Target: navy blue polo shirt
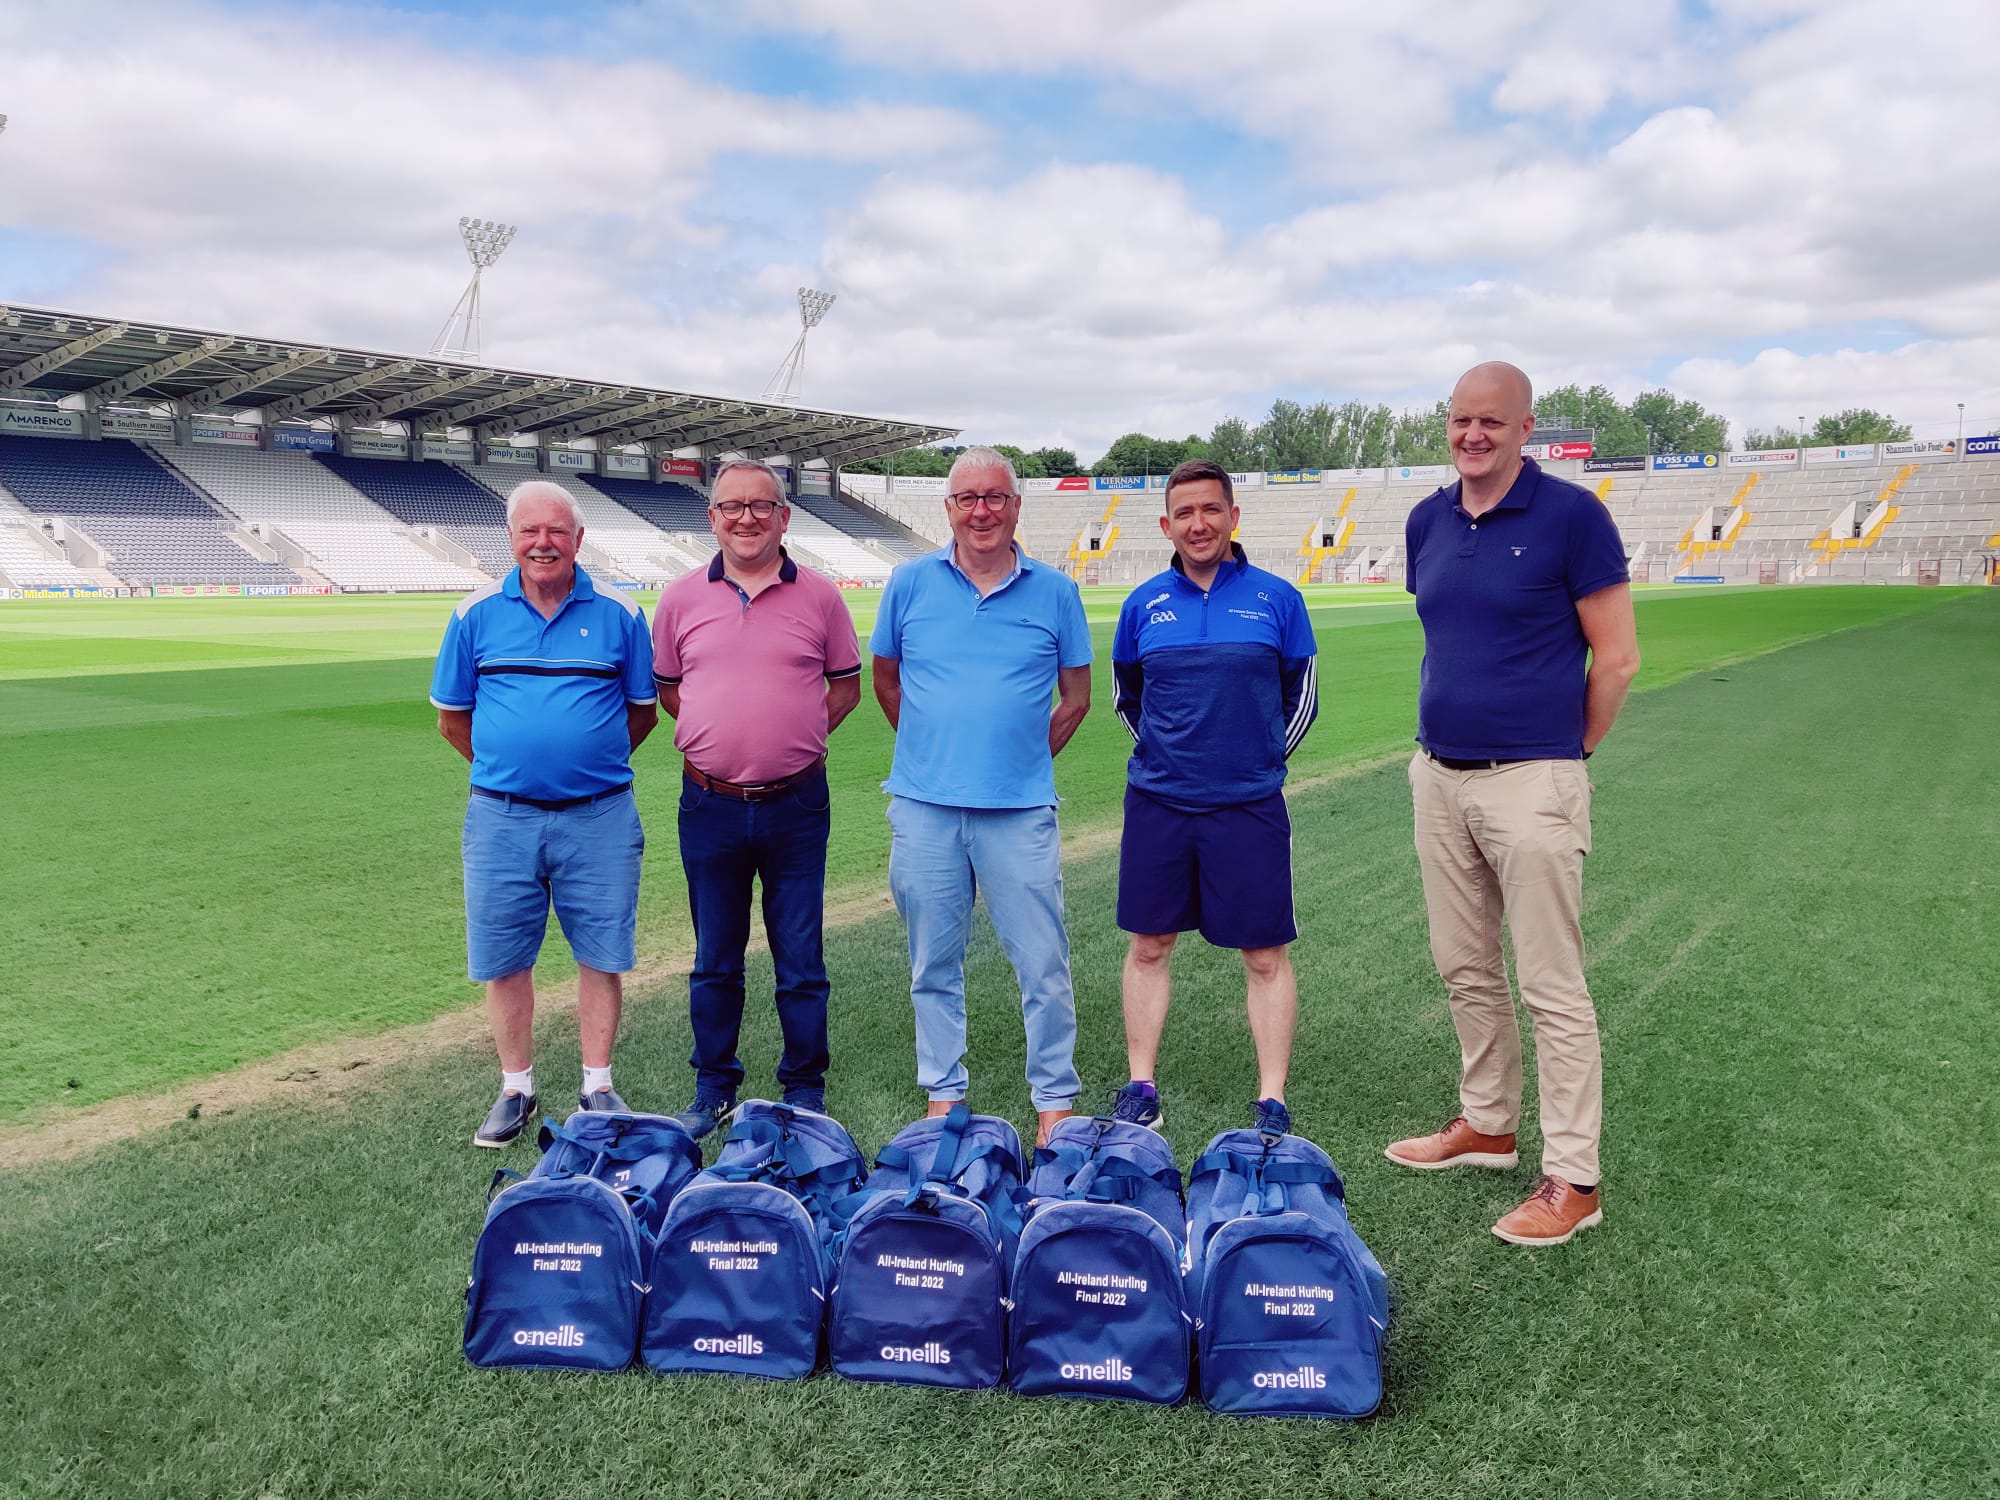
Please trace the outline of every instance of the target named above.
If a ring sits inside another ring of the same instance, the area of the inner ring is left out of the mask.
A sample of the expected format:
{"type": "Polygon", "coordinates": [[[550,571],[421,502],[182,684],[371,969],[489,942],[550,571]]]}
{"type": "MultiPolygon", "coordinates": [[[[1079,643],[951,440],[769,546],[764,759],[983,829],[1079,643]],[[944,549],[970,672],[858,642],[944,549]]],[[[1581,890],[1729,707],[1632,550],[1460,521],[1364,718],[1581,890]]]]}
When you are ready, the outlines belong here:
{"type": "Polygon", "coordinates": [[[655,703],[652,643],[642,609],[619,590],[599,593],[582,567],[576,568],[572,592],[549,620],[523,596],[518,566],[504,580],[468,594],[451,615],[436,663],[430,702],[440,710],[472,711],[472,784],[489,790],[550,801],[595,795],[632,781],[627,706],[655,703]]]}
{"type": "Polygon", "coordinates": [[[1316,644],[1303,598],[1290,582],[1249,564],[1241,545],[1232,543],[1232,558],[1223,561],[1206,591],[1187,578],[1177,553],[1171,567],[1137,588],[1123,604],[1113,646],[1117,712],[1135,741],[1127,775],[1133,788],[1172,806],[1195,811],[1242,805],[1269,797],[1283,787],[1286,761],[1316,717],[1316,644]]]}
{"type": "Polygon", "coordinates": [[[950,807],[1012,809],[1054,806],[1058,803],[1048,740],[1049,722],[1059,669],[1090,665],[1094,652],[1077,585],[1068,576],[1017,551],[1014,570],[984,597],[958,566],[950,545],[896,567],[885,590],[869,645],[872,655],[898,659],[902,696],[891,774],[883,789],[896,796],[950,807]]]}
{"type": "Polygon", "coordinates": [[[1407,588],[1414,594],[1426,641],[1420,679],[1418,742],[1436,755],[1467,759],[1575,759],[1582,755],[1587,644],[1575,608],[1577,601],[1630,578],[1621,537],[1606,507],[1588,490],[1547,474],[1530,458],[1500,504],[1475,519],[1461,507],[1459,482],[1443,487],[1415,505],[1406,524],[1407,588]]]}

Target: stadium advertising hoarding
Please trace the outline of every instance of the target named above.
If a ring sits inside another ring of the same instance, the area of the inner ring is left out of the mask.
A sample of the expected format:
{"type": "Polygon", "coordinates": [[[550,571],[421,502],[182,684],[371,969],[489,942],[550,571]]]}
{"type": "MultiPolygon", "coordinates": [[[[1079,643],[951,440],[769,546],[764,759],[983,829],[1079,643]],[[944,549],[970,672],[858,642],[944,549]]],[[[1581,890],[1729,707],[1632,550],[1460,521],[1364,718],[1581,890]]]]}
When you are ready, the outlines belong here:
{"type": "Polygon", "coordinates": [[[1804,449],[1804,462],[1808,465],[1871,463],[1877,461],[1877,452],[1875,444],[1853,446],[1817,446],[1804,449]]]}
{"type": "Polygon", "coordinates": [[[1521,452],[1523,457],[1544,461],[1588,460],[1595,450],[1591,441],[1547,441],[1522,445],[1521,452]]]}
{"type": "Polygon", "coordinates": [[[898,494],[931,494],[942,495],[948,493],[949,476],[893,476],[893,491],[898,494]]]}
{"type": "Polygon", "coordinates": [[[82,436],[84,428],[82,412],[62,410],[51,407],[0,404],[0,434],[47,436],[82,436]]]}
{"type": "Polygon", "coordinates": [[[1086,476],[1068,476],[1057,479],[1054,486],[1056,490],[1063,492],[1074,492],[1085,491],[1090,488],[1090,479],[1086,476]]]}
{"type": "Polygon", "coordinates": [[[659,471],[662,478],[702,480],[706,478],[706,469],[702,459],[682,456],[670,456],[659,459],[659,471]]]}
{"type": "Polygon", "coordinates": [[[1651,455],[1650,466],[1653,472],[1674,472],[1709,470],[1719,467],[1720,457],[1717,453],[1669,453],[1651,455]]]}
{"type": "Polygon", "coordinates": [[[537,449],[529,447],[516,447],[509,444],[490,444],[484,446],[483,459],[486,464],[530,468],[537,467],[537,449]]]}
{"type": "Polygon", "coordinates": [[[349,456],[403,459],[408,457],[408,440],[406,435],[367,431],[351,431],[345,436],[346,451],[349,456]]]}
{"type": "Polygon", "coordinates": [[[1381,467],[1367,468],[1351,467],[1322,470],[1322,482],[1329,485],[1340,484],[1379,484],[1385,481],[1387,470],[1381,467]]]}
{"type": "Polygon", "coordinates": [[[2000,456],[2000,434],[1979,436],[1966,439],[1964,449],[1965,457],[1976,457],[2000,456]]]}
{"type": "Polygon", "coordinates": [[[250,584],[243,587],[244,596],[257,597],[288,597],[291,592],[291,586],[280,584],[250,584]]]}
{"type": "Polygon", "coordinates": [[[1761,450],[1742,452],[1732,452],[1724,455],[1725,467],[1738,469],[1746,468],[1793,467],[1798,465],[1799,450],[1795,449],[1761,450]]]}
{"type": "Polygon", "coordinates": [[[440,435],[426,435],[422,438],[420,455],[423,459],[456,462],[472,462],[474,458],[474,445],[470,439],[450,439],[440,435]]]}
{"type": "Polygon", "coordinates": [[[330,429],[288,427],[280,426],[272,430],[272,445],[275,450],[331,453],[336,449],[336,434],[330,429]]]}
{"type": "Polygon", "coordinates": [[[1721,585],[1726,583],[1726,578],[1721,575],[1703,575],[1681,574],[1673,577],[1671,581],[1677,584],[1700,584],[1721,585]]]}
{"type": "Polygon", "coordinates": [[[643,454],[635,454],[612,452],[603,455],[603,472],[609,475],[623,474],[643,477],[648,473],[649,459],[643,454]]]}
{"type": "Polygon", "coordinates": [[[1269,486],[1290,485],[1317,485],[1321,483],[1321,469],[1300,469],[1288,471],[1264,471],[1264,482],[1269,486]]]}
{"type": "Polygon", "coordinates": [[[824,493],[830,491],[832,484],[832,476],[830,471],[823,469],[809,468],[800,471],[800,486],[802,490],[824,493]]]}
{"type": "Polygon", "coordinates": [[[862,473],[842,473],[842,483],[844,487],[858,493],[882,494],[887,492],[887,478],[884,474],[862,473]]]}
{"type": "Polygon", "coordinates": [[[1881,445],[1881,455],[1884,460],[1931,459],[1955,456],[1957,449],[1956,439],[1937,440],[1933,439],[1885,443],[1881,445]]]}
{"type": "Polygon", "coordinates": [[[1456,478],[1456,471],[1451,464],[1431,464],[1395,467],[1388,470],[1388,477],[1392,482],[1441,484],[1456,478]]]}
{"type": "MultiPolygon", "coordinates": [[[[1063,483],[1061,479],[1044,477],[1031,477],[1020,480],[1020,489],[1023,494],[1034,493],[1055,493],[1063,483]]],[[[865,478],[874,476],[854,476],[854,478],[865,478]]],[[[850,487],[853,479],[849,479],[850,487]]]]}
{"type": "Polygon", "coordinates": [[[105,411],[100,413],[100,432],[107,437],[171,441],[176,434],[172,418],[145,413],[105,411]]]}
{"type": "Polygon", "coordinates": [[[1094,476],[1091,482],[1093,490],[1111,492],[1126,492],[1142,490],[1147,487],[1146,475],[1117,475],[1115,476],[1094,476]]]}
{"type": "Polygon", "coordinates": [[[191,438],[194,443],[230,446],[259,446],[260,430],[257,426],[240,425],[230,421],[196,418],[191,425],[191,438]]]}
{"type": "Polygon", "coordinates": [[[594,450],[553,447],[548,450],[548,467],[552,470],[596,472],[598,456],[594,450]]]}

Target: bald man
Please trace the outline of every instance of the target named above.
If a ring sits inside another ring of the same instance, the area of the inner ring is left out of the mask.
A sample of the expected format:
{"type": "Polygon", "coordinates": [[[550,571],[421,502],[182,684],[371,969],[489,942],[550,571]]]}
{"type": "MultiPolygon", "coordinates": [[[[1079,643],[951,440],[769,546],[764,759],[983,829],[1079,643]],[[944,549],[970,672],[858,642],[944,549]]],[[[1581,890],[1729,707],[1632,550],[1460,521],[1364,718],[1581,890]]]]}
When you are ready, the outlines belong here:
{"type": "Polygon", "coordinates": [[[1384,1154],[1408,1169],[1514,1168],[1523,1089],[1522,1043],[1501,946],[1502,919],[1512,935],[1521,1000],[1534,1025],[1543,1141],[1542,1171],[1527,1199],[1492,1227],[1497,1237],[1519,1245],[1554,1245],[1603,1220],[1599,1183],[1602,1065],[1594,1005],[1585,983],[1580,915],[1583,862],[1591,846],[1591,787],[1583,764],[1609,732],[1640,664],[1628,572],[1620,535],[1603,504],[1591,492],[1545,473],[1520,450],[1534,428],[1531,383],[1515,366],[1493,361],[1468,370],[1453,390],[1447,421],[1456,480],[1419,502],[1406,523],[1407,582],[1425,631],[1416,754],[1410,763],[1416,838],[1435,962],[1445,983],[1462,1054],[1461,1111],[1434,1134],[1395,1142],[1384,1154]]]}

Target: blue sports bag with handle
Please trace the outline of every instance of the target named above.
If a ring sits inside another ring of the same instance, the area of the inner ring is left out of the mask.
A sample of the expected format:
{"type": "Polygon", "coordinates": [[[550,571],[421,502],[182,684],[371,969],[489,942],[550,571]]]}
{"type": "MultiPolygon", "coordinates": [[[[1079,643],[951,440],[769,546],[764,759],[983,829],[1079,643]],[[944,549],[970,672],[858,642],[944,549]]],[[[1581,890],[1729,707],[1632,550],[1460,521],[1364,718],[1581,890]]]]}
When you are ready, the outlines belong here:
{"type": "Polygon", "coordinates": [[[674,1200],[653,1252],[641,1348],[646,1365],[658,1370],[730,1373],[768,1378],[800,1378],[818,1364],[831,1266],[831,1241],[838,1227],[833,1207],[863,1187],[866,1161],[844,1128],[827,1115],[760,1100],[740,1105],[715,1166],[697,1176],[674,1200]]]}
{"type": "Polygon", "coordinates": [[[969,1388],[997,1387],[1003,1375],[1005,1273],[1020,1230],[1015,1196],[1022,1184],[1022,1153],[1018,1135],[1008,1121],[971,1113],[961,1102],[945,1117],[922,1120],[904,1128],[879,1154],[866,1190],[845,1202],[827,1335],[833,1370],[849,1378],[969,1388]]]}
{"type": "Polygon", "coordinates": [[[1188,1196],[1187,1277],[1190,1300],[1196,1311],[1201,1394],[1212,1410],[1241,1414],[1358,1418],[1372,1414],[1382,1399],[1382,1367],[1389,1314],[1388,1278],[1348,1221],[1341,1177],[1323,1150],[1301,1137],[1235,1129],[1216,1136],[1191,1170],[1188,1196]]]}
{"type": "Polygon", "coordinates": [[[1149,1128],[1116,1120],[1074,1117],[1060,1122],[1036,1156],[1023,1204],[1025,1221],[1011,1281],[1008,1352],[1008,1385],[1021,1394],[1120,1399],[1169,1404],[1182,1400],[1189,1385],[1190,1327],[1181,1270],[1184,1225],[1180,1176],[1167,1141],[1149,1128]]]}

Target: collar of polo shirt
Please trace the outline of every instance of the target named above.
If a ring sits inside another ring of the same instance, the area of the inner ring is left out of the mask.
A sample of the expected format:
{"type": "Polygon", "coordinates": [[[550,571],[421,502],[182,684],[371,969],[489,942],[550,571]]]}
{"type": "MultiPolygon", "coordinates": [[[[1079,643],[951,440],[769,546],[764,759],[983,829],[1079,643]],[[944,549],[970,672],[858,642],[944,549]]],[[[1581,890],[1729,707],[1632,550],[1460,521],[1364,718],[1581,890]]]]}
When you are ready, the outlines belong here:
{"type": "MultiPolygon", "coordinates": [[[[780,581],[787,583],[795,582],[798,577],[798,566],[790,557],[788,551],[780,547],[781,562],[778,575],[780,581]]],[[[710,582],[724,581],[726,574],[724,554],[719,549],[712,559],[707,571],[707,577],[710,582]]]]}

